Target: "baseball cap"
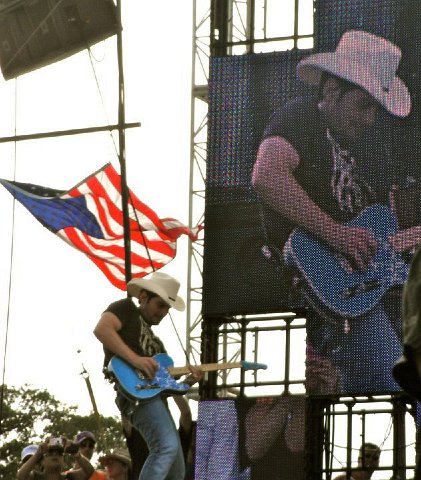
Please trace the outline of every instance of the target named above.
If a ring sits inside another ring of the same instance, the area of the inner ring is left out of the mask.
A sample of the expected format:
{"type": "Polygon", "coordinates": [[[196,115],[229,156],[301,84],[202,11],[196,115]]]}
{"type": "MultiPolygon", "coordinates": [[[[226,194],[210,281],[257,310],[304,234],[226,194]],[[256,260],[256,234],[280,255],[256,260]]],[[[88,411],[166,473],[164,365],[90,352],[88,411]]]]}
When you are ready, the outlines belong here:
{"type": "Polygon", "coordinates": [[[92,432],[88,431],[83,431],[78,433],[74,442],[75,443],[79,445],[81,443],[86,439],[90,439],[96,443],[96,439],[94,434],[92,432]]]}
{"type": "Polygon", "coordinates": [[[28,445],[22,449],[21,456],[21,462],[23,463],[28,460],[28,458],[36,453],[38,449],[38,446],[36,445],[28,445]]]}

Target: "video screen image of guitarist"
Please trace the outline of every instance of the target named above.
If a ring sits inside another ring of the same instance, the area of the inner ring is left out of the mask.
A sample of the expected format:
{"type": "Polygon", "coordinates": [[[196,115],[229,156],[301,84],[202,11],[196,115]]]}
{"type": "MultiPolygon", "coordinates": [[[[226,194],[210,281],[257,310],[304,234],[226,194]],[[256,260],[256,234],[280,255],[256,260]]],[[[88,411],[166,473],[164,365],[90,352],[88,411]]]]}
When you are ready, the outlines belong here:
{"type": "MultiPolygon", "coordinates": [[[[293,99],[275,111],[265,129],[258,149],[252,177],[252,182],[262,201],[295,226],[283,248],[285,264],[291,266],[299,286],[297,295],[309,311],[307,324],[308,342],[314,349],[313,359],[324,358],[330,361],[340,380],[340,388],[349,393],[387,392],[399,389],[391,374],[392,367],[401,354],[401,341],[389,315],[389,304],[393,301],[388,292],[404,283],[408,270],[399,250],[399,243],[407,243],[407,249],[414,248],[421,237],[409,228],[404,242],[399,238],[397,220],[387,206],[390,193],[397,179],[395,166],[387,161],[387,148],[375,123],[387,112],[395,117],[406,117],[410,110],[410,96],[402,82],[399,91],[392,94],[394,104],[385,102],[381,94],[367,87],[373,81],[387,81],[380,75],[373,73],[381,59],[370,57],[370,52],[381,48],[385,58],[398,48],[385,39],[363,31],[346,31],[342,36],[335,51],[311,55],[301,60],[297,66],[297,74],[304,83],[319,85],[320,95],[318,99],[310,96],[293,99]],[[355,60],[352,55],[359,57],[361,62],[372,62],[372,72],[360,69],[350,72],[347,67],[355,60]]],[[[388,74],[400,82],[394,70],[388,74]]]]}
{"type": "Polygon", "coordinates": [[[412,106],[411,92],[397,73],[398,61],[406,61],[399,47],[377,33],[351,29],[342,32],[333,50],[309,55],[305,52],[282,52],[265,56],[214,60],[212,76],[210,130],[217,142],[211,152],[208,175],[207,235],[208,256],[204,263],[204,312],[212,316],[220,312],[251,313],[298,310],[306,316],[308,350],[306,375],[308,392],[316,394],[343,393],[357,394],[384,393],[400,390],[390,371],[402,352],[401,294],[412,252],[421,241],[420,194],[420,169],[418,160],[408,162],[408,151],[413,159],[420,158],[421,149],[414,124],[408,119],[412,106]],[[243,79],[245,88],[231,97],[229,79],[234,70],[243,79]],[[229,162],[238,166],[229,178],[224,176],[227,159],[222,154],[221,145],[233,145],[229,162]],[[371,88],[376,81],[379,86],[392,81],[397,88],[387,93],[371,88]],[[232,116],[237,109],[242,129],[237,132],[232,116]],[[226,112],[227,97],[232,102],[231,117],[226,112]],[[388,72],[378,70],[380,64],[389,64],[388,72]],[[242,137],[242,149],[233,148],[242,137]],[[382,52],[373,57],[370,52],[382,52]],[[352,56],[360,60],[352,63],[352,56]]]}

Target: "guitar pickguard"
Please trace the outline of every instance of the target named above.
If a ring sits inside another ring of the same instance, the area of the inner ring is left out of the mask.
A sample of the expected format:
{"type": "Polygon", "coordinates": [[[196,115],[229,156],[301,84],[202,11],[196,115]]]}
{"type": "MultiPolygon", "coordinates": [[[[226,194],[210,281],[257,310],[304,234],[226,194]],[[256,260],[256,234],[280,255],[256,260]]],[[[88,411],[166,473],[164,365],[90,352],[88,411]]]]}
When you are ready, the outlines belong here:
{"type": "Polygon", "coordinates": [[[347,271],[340,259],[334,254],[328,246],[310,234],[300,229],[295,229],[289,239],[286,248],[288,259],[297,267],[305,281],[312,302],[320,302],[323,307],[338,315],[351,318],[356,318],[371,310],[392,286],[404,284],[409,268],[399,253],[395,252],[388,240],[389,236],[397,232],[397,221],[391,210],[385,206],[376,204],[367,208],[357,217],[346,224],[350,226],[367,228],[371,231],[378,242],[378,248],[376,254],[367,270],[361,271],[347,271]]]}
{"type": "Polygon", "coordinates": [[[159,366],[157,373],[153,379],[147,379],[140,371],[135,369],[129,364],[117,356],[112,357],[108,366],[109,372],[113,374],[126,395],[135,400],[147,400],[165,392],[169,394],[185,394],[190,387],[186,384],[182,382],[178,382],[168,373],[167,368],[173,366],[172,358],[165,354],[159,354],[154,356],[159,366]]]}

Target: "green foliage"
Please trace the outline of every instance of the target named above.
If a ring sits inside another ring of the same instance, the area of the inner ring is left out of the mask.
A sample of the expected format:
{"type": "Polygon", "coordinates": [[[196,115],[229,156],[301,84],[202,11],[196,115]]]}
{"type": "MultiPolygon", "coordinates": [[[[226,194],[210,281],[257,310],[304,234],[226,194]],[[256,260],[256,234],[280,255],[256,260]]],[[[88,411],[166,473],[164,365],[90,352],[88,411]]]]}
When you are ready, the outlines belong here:
{"type": "MultiPolygon", "coordinates": [[[[94,414],[86,416],[76,414],[77,407],[62,404],[45,390],[31,389],[27,384],[19,388],[0,386],[0,479],[7,480],[13,480],[19,467],[21,451],[26,446],[30,444],[37,444],[47,436],[64,436],[73,440],[77,433],[84,430],[92,431],[98,440],[96,447],[96,453],[100,454],[117,446],[126,446],[119,418],[100,416],[98,420],[94,414]]],[[[67,461],[69,466],[72,458],[68,457],[67,461]]]]}

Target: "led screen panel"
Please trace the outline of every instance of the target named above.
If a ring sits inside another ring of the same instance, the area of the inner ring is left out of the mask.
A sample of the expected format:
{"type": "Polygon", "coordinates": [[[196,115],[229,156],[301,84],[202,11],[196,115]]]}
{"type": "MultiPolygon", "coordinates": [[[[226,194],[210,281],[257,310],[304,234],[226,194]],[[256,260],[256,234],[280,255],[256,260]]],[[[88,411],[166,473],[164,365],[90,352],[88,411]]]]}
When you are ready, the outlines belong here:
{"type": "Polygon", "coordinates": [[[304,436],[305,428],[305,396],[290,396],[247,398],[232,400],[208,400],[199,402],[196,443],[195,478],[222,480],[261,480],[270,478],[272,480],[300,480],[305,478],[304,436]]]}
{"type": "MultiPolygon", "coordinates": [[[[401,292],[413,251],[420,241],[413,227],[421,223],[419,116],[419,60],[411,56],[416,39],[403,33],[406,22],[400,24],[398,29],[403,55],[398,70],[391,60],[397,50],[385,40],[374,36],[366,29],[363,35],[354,32],[357,22],[347,21],[352,30],[341,29],[344,41],[339,48],[318,52],[323,56],[312,57],[312,51],[295,51],[233,57],[214,58],[211,63],[208,162],[206,191],[203,313],[209,316],[262,313],[290,310],[304,311],[307,318],[308,345],[307,372],[311,393],[345,392],[352,393],[386,392],[399,389],[391,375],[391,368],[401,352],[401,292]],[[329,71],[320,87],[312,76],[314,70],[329,71]],[[308,62],[300,79],[296,68],[308,62]],[[397,73],[401,75],[404,84],[394,79],[397,73]],[[379,90],[371,88],[377,80],[379,90]],[[309,58],[320,63],[314,67],[309,58]]],[[[326,29],[327,34],[339,38],[338,29],[326,29]]],[[[317,43],[332,44],[330,37],[317,43]]],[[[390,24],[386,24],[385,33],[392,31],[390,24]]]]}

